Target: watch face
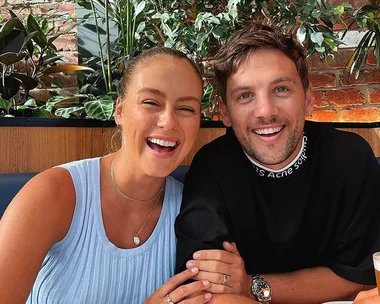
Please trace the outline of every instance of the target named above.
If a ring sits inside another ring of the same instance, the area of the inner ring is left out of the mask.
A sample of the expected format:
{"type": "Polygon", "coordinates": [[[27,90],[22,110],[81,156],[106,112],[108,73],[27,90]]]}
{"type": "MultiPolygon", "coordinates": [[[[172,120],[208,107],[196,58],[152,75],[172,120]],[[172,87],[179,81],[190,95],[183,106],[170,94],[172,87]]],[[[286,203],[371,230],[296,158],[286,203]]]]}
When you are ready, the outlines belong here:
{"type": "Polygon", "coordinates": [[[270,300],[271,298],[271,289],[269,285],[266,281],[262,280],[255,280],[255,281],[252,287],[254,293],[258,299],[259,300],[270,300]]]}

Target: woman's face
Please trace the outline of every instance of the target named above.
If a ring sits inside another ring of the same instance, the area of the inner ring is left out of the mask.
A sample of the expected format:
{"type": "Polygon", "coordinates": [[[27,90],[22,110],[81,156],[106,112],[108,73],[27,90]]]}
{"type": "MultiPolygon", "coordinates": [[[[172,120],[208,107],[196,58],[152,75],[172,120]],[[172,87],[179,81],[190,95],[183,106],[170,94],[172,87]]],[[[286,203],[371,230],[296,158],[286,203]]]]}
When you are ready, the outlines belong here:
{"type": "Polygon", "coordinates": [[[135,174],[146,174],[151,176],[164,177],[171,173],[181,162],[189,152],[196,139],[200,124],[200,113],[202,93],[202,84],[198,75],[190,63],[183,59],[179,59],[168,55],[160,55],[138,64],[127,89],[127,93],[124,100],[118,99],[115,118],[118,125],[122,126],[123,134],[123,148],[128,165],[133,167],[135,174]]]}

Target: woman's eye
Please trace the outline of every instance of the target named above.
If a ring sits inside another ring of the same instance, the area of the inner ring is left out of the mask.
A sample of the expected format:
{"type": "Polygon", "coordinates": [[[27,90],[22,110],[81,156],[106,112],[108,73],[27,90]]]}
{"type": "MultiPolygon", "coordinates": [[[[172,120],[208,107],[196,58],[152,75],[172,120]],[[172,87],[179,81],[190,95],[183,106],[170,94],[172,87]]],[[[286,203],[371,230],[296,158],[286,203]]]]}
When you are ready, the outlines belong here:
{"type": "Polygon", "coordinates": [[[181,111],[195,113],[195,110],[193,108],[189,107],[182,107],[178,109],[181,111]]]}
{"type": "Polygon", "coordinates": [[[247,99],[252,97],[252,94],[250,93],[244,93],[242,94],[237,98],[241,100],[247,99]]]}
{"type": "Polygon", "coordinates": [[[275,90],[275,92],[279,93],[283,93],[289,91],[289,89],[285,87],[277,87],[275,90]]]}
{"type": "Polygon", "coordinates": [[[145,105],[157,106],[159,105],[158,102],[157,102],[153,100],[144,100],[142,103],[145,105]]]}

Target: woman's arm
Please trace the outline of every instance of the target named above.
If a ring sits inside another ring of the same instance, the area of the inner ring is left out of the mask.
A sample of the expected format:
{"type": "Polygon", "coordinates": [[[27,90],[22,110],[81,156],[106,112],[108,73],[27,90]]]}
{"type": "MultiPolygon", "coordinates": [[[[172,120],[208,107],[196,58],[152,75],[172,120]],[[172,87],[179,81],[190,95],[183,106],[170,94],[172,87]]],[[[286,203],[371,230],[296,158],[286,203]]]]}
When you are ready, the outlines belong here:
{"type": "Polygon", "coordinates": [[[26,184],[11,202],[0,221],[0,303],[25,303],[30,292],[45,256],[53,244],[64,238],[69,229],[75,206],[75,190],[69,172],[62,168],[53,168],[38,174],[26,184]]]}

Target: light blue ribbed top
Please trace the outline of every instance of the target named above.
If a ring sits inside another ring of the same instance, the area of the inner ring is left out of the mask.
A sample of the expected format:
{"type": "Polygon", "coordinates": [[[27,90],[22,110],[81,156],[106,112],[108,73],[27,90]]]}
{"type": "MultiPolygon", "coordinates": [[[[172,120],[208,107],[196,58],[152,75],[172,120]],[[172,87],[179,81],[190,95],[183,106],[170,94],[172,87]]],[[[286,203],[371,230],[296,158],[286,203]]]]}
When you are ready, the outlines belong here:
{"type": "Polygon", "coordinates": [[[140,304],[174,274],[176,242],[174,230],[174,222],[179,210],[182,197],[182,184],[170,176],[166,178],[165,195],[161,215],[153,232],[148,240],[139,247],[131,249],[121,249],[112,244],[106,235],[102,217],[100,197],[100,158],[93,158],[60,165],[70,172],[76,192],[76,204],[71,225],[66,236],[52,247],[45,258],[27,302],[29,304],[41,303],[46,304],[61,303],[112,304],[116,303],[140,304]]]}

